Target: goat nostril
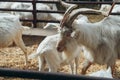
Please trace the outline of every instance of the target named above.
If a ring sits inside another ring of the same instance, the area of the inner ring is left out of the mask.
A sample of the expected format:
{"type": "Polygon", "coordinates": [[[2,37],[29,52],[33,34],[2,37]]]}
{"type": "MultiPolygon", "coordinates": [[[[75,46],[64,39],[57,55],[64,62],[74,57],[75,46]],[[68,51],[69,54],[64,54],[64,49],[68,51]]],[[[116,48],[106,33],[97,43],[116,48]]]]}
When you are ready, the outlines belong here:
{"type": "Polygon", "coordinates": [[[61,52],[61,48],[59,47],[57,47],[57,51],[61,52]]]}

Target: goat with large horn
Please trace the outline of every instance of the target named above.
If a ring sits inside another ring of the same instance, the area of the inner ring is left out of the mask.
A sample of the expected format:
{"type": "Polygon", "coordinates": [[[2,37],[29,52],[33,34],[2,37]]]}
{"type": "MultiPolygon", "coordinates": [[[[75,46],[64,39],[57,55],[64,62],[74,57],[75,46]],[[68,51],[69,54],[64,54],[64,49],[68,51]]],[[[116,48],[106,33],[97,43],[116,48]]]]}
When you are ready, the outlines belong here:
{"type": "MultiPolygon", "coordinates": [[[[57,48],[58,51],[61,52],[65,49],[65,45],[69,40],[70,37],[74,38],[80,46],[82,45],[86,47],[86,49],[91,53],[89,53],[92,57],[94,59],[90,60],[86,60],[85,63],[84,67],[82,69],[82,74],[85,74],[86,72],[86,71],[92,63],[97,63],[101,65],[106,64],[107,66],[111,66],[113,72],[114,68],[116,59],[120,58],[120,36],[119,38],[120,32],[120,19],[115,16],[110,15],[102,20],[98,22],[92,23],[84,22],[80,22],[74,19],[80,14],[84,14],[86,12],[91,12],[97,14],[105,15],[108,13],[104,14],[105,13],[101,11],[92,9],[83,8],[81,9],[70,9],[65,12],[67,13],[68,11],[67,19],[66,16],[65,14],[62,21],[62,25],[60,25],[61,29],[60,28],[61,39],[58,41],[57,48]],[[64,18],[65,18],[66,18],[65,21],[64,18]]],[[[74,49],[74,46],[73,47],[74,49]]]]}

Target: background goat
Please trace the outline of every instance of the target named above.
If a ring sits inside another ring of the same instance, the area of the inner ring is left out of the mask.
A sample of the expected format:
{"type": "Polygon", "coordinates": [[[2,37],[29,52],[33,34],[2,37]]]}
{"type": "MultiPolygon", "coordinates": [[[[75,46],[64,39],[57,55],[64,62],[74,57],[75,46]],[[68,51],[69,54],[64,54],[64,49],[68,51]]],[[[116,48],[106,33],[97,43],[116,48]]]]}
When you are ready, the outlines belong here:
{"type": "Polygon", "coordinates": [[[26,48],[24,43],[22,39],[22,34],[23,28],[19,20],[19,17],[9,14],[5,13],[0,13],[0,48],[2,48],[6,47],[10,45],[11,45],[14,41],[16,45],[20,47],[23,51],[25,55],[25,65],[27,62],[27,48],[26,48]]]}
{"type": "MultiPolygon", "coordinates": [[[[42,19],[43,20],[48,19],[46,20],[50,19],[57,20],[62,20],[63,16],[62,18],[62,14],[54,13],[37,13],[37,18],[38,20],[42,19]]],[[[33,5],[30,3],[16,3],[18,2],[14,3],[13,4],[11,7],[11,9],[22,9],[29,10],[33,10],[33,5]]],[[[55,4],[47,5],[49,4],[41,3],[37,3],[36,5],[36,9],[39,10],[47,10],[45,11],[53,10],[57,10],[55,4]]],[[[33,14],[30,12],[12,12],[12,14],[17,15],[21,18],[19,19],[33,19],[33,14]]],[[[39,27],[41,27],[45,26],[45,23],[37,23],[38,28],[39,27]]]]}
{"type": "Polygon", "coordinates": [[[89,76],[100,77],[113,78],[112,75],[110,66],[107,70],[100,70],[96,72],[94,72],[90,74],[89,75],[89,76]]]}

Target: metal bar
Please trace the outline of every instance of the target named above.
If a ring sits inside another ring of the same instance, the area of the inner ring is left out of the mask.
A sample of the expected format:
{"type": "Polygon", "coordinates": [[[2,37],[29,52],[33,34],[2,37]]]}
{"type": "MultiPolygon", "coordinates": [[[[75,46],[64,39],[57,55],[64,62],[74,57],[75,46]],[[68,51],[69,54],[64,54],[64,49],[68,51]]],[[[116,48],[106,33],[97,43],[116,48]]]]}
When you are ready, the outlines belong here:
{"type": "MultiPolygon", "coordinates": [[[[18,9],[20,10],[14,9],[6,9],[0,8],[0,11],[10,11],[23,12],[33,12],[33,10],[28,10],[18,9]]],[[[53,11],[47,10],[49,11],[43,10],[36,10],[36,12],[43,13],[59,13],[64,14],[65,11],[53,11]]],[[[111,15],[120,15],[120,13],[111,13],[111,15]]],[[[93,13],[86,13],[89,14],[95,14],[93,13]]]]}
{"type": "Polygon", "coordinates": [[[33,27],[36,28],[37,26],[36,22],[37,24],[37,14],[36,9],[37,11],[36,6],[36,0],[33,0],[32,5],[33,3],[33,13],[32,11],[33,17],[33,27]]]}
{"type": "MultiPolygon", "coordinates": [[[[23,2],[32,3],[34,1],[32,0],[0,0],[0,2],[23,2]]],[[[36,3],[59,3],[59,1],[52,1],[48,0],[50,1],[36,1],[36,3]]]]}
{"type": "Polygon", "coordinates": [[[35,12],[46,13],[62,13],[62,14],[66,11],[54,11],[46,10],[48,11],[44,10],[38,10],[35,12]]]}
{"type": "Polygon", "coordinates": [[[23,12],[33,12],[33,10],[29,10],[19,9],[8,9],[0,8],[0,11],[10,11],[23,12]]]}
{"type": "Polygon", "coordinates": [[[35,1],[38,3],[53,3],[51,4],[55,3],[53,4],[59,4],[61,2],[57,1],[52,1],[48,0],[50,1],[35,1]]]}
{"type": "Polygon", "coordinates": [[[49,23],[47,22],[52,23],[60,23],[60,21],[54,20],[37,20],[37,22],[40,22],[49,23]]]}
{"type": "MultiPolygon", "coordinates": [[[[36,22],[42,22],[49,23],[47,22],[56,23],[60,23],[60,21],[54,20],[36,20],[36,22]]],[[[33,22],[35,20],[30,20],[26,19],[28,20],[22,19],[20,19],[20,21],[29,22],[33,22]]]]}
{"type": "MultiPolygon", "coordinates": [[[[0,8],[0,11],[10,11],[23,12],[33,12],[33,10],[29,10],[19,9],[8,9],[0,8]]],[[[47,10],[49,11],[43,10],[36,10],[36,12],[45,13],[64,13],[66,11],[55,11],[47,10]]]]}
{"type": "MultiPolygon", "coordinates": [[[[36,24],[38,22],[42,22],[49,23],[47,22],[54,23],[60,23],[60,21],[54,20],[36,20],[36,24]]],[[[23,21],[28,22],[26,21],[33,22],[35,20],[33,19],[34,20],[26,19],[28,20],[24,19],[20,19],[20,21],[23,21]]],[[[89,13],[85,13],[83,14],[92,15],[97,15],[99,14],[89,13]]],[[[112,13],[109,15],[120,15],[120,13],[112,13]]]]}
{"type": "MultiPolygon", "coordinates": [[[[114,2],[110,1],[106,2],[102,2],[90,1],[71,1],[66,3],[78,4],[112,4],[114,2]]],[[[120,4],[120,2],[116,2],[116,4],[120,4]]]]}
{"type": "Polygon", "coordinates": [[[32,20],[28,19],[20,19],[20,21],[31,22],[33,22],[33,18],[32,20]]]}
{"type": "Polygon", "coordinates": [[[0,0],[0,2],[21,2],[32,3],[32,0],[0,0]]]}
{"type": "Polygon", "coordinates": [[[35,71],[25,70],[21,70],[6,68],[0,68],[0,76],[3,77],[21,78],[34,79],[50,80],[117,80],[115,79],[107,78],[97,77],[83,76],[79,75],[75,75],[62,73],[55,73],[45,72],[35,71]]]}
{"type": "MultiPolygon", "coordinates": [[[[23,2],[32,3],[34,1],[32,0],[0,0],[0,2],[23,2]]],[[[58,5],[59,1],[52,1],[48,0],[50,1],[36,1],[36,3],[53,3],[51,4],[55,3],[56,4],[57,3],[58,5]]]]}
{"type": "MultiPolygon", "coordinates": [[[[108,1],[106,2],[107,1],[104,2],[100,1],[102,2],[92,1],[66,1],[64,2],[75,4],[112,4],[113,2],[112,1],[108,1]]],[[[30,0],[0,0],[0,2],[27,2],[32,3],[34,1],[30,0]]],[[[36,1],[36,3],[57,3],[58,5],[59,1],[52,1],[48,0],[50,1],[36,1]]],[[[120,2],[116,2],[116,4],[120,4],[120,2]]]]}
{"type": "MultiPolygon", "coordinates": [[[[47,10],[49,11],[41,10],[36,10],[36,3],[42,3],[40,2],[45,3],[53,3],[51,2],[55,3],[53,2],[57,3],[57,1],[38,1],[34,0],[30,1],[20,0],[5,0],[7,2],[12,2],[10,1],[17,2],[32,2],[33,6],[33,10],[28,10],[18,9],[20,10],[12,9],[6,9],[0,8],[1,11],[10,11],[23,12],[32,12],[33,14],[33,20],[27,20],[21,19],[21,21],[28,21],[33,22],[34,27],[36,27],[36,23],[39,22],[46,22],[44,23],[50,22],[54,23],[58,23],[61,21],[47,20],[37,20],[36,16],[37,18],[36,14],[39,13],[59,13],[64,14],[65,11],[53,11],[47,10]]],[[[90,3],[95,4],[103,4],[101,3],[108,4],[112,4],[112,2],[95,2],[81,1],[76,1],[78,2],[74,1],[71,1],[67,3],[73,3],[78,4],[76,3],[83,4],[92,4],[90,3]]],[[[109,15],[120,15],[120,13],[112,13],[109,15]]],[[[91,15],[91,14],[94,15],[94,13],[93,13],[86,13],[84,14],[91,15]]],[[[0,0],[0,1],[4,1],[4,0],[0,0]]]]}

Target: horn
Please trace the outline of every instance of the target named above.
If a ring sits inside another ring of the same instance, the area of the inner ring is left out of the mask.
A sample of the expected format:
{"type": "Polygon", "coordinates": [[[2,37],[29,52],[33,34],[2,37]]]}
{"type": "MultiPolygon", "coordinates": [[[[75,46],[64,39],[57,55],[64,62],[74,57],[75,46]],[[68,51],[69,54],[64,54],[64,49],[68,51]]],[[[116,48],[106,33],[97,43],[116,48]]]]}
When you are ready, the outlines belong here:
{"type": "MultiPolygon", "coordinates": [[[[78,5],[72,4],[70,4],[70,6],[66,11],[64,14],[62,21],[60,23],[60,27],[63,27],[66,21],[69,16],[69,15],[72,11],[78,7],[78,5]]],[[[66,4],[66,3],[62,1],[62,3],[66,4]]]]}
{"type": "Polygon", "coordinates": [[[72,12],[71,13],[69,16],[69,18],[67,18],[68,20],[67,19],[68,23],[67,21],[68,26],[71,26],[76,17],[80,14],[91,13],[97,14],[98,15],[102,15],[106,16],[108,14],[102,11],[93,9],[85,8],[79,8],[81,9],[77,9],[72,12]]]}
{"type": "Polygon", "coordinates": [[[108,16],[111,14],[112,10],[113,9],[116,2],[115,0],[114,1],[108,14],[108,16]]]}

